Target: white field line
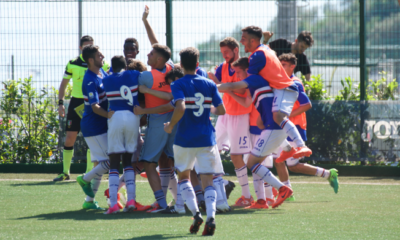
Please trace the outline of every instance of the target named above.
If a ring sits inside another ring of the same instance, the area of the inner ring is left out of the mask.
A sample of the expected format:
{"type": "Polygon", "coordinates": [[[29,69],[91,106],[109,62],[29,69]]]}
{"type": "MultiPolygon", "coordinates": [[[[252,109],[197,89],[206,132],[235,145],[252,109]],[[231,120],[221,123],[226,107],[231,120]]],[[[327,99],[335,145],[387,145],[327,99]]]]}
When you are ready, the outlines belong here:
{"type": "MultiPolygon", "coordinates": [[[[386,185],[400,186],[400,183],[389,183],[369,182],[340,182],[341,185],[369,185],[388,186],[386,185]]],[[[20,182],[50,182],[53,180],[49,179],[0,179],[0,182],[13,182],[11,181],[20,182]]],[[[327,181],[319,182],[295,181],[291,181],[292,184],[320,184],[324,185],[329,183],[325,182],[327,181]]],[[[149,182],[146,180],[136,180],[136,182],[145,183],[149,182]]],[[[74,180],[69,180],[65,182],[77,182],[74,180]]],[[[235,180],[231,182],[238,183],[238,182],[239,181],[235,180]]],[[[108,182],[108,180],[102,180],[102,182],[108,182]]],[[[251,184],[252,182],[253,181],[248,182],[251,184]]]]}

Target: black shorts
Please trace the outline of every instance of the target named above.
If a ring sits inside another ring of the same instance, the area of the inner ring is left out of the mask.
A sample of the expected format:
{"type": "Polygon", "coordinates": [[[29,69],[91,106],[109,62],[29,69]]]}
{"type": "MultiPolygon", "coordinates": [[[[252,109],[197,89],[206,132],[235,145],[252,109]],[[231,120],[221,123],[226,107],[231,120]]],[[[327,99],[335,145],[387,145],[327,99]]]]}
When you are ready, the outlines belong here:
{"type": "Polygon", "coordinates": [[[81,128],[80,125],[81,118],[80,117],[76,112],[74,109],[82,104],[84,104],[84,99],[76,98],[72,97],[70,101],[70,103],[68,107],[67,117],[66,126],[66,131],[70,131],[79,132],[81,128]]]}

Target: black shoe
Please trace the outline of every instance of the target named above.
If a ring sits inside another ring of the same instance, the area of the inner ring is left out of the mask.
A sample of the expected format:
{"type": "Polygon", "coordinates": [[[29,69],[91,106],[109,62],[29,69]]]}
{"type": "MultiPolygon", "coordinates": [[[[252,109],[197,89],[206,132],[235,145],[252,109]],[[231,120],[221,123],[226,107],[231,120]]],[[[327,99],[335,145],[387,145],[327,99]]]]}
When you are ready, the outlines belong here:
{"type": "Polygon", "coordinates": [[[59,174],[56,178],[53,179],[54,182],[61,181],[70,180],[70,176],[68,174],[63,173],[59,174]]]}
{"type": "Polygon", "coordinates": [[[193,223],[190,228],[190,233],[193,234],[197,234],[197,231],[198,233],[200,227],[203,222],[203,219],[200,213],[201,212],[197,212],[195,216],[194,217],[193,223]]]}
{"type": "Polygon", "coordinates": [[[200,201],[200,203],[198,205],[199,209],[200,209],[204,212],[206,212],[206,206],[205,201],[200,201]]]}
{"type": "Polygon", "coordinates": [[[235,188],[235,184],[231,181],[228,181],[228,183],[225,187],[225,189],[227,198],[228,200],[231,193],[234,189],[235,188]]]}
{"type": "Polygon", "coordinates": [[[159,213],[166,214],[185,214],[185,209],[179,210],[179,212],[176,208],[175,210],[175,206],[172,206],[168,207],[165,209],[161,211],[159,211],[159,213]]]}
{"type": "Polygon", "coordinates": [[[210,218],[210,220],[206,222],[202,235],[205,236],[213,236],[216,228],[216,226],[214,218],[210,218]]]}

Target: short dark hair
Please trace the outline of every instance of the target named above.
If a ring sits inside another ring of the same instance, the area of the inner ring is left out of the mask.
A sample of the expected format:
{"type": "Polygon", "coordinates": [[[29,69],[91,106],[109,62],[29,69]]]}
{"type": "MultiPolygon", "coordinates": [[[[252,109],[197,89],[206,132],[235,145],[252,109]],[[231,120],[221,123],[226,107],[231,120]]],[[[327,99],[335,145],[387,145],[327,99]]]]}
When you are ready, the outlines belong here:
{"type": "Polygon", "coordinates": [[[95,54],[99,51],[99,47],[95,45],[88,45],[84,47],[82,51],[82,56],[85,62],[88,63],[90,58],[95,58],[95,54]]]}
{"type": "Polygon", "coordinates": [[[155,51],[159,54],[167,61],[171,58],[171,51],[169,47],[165,45],[163,45],[156,43],[157,44],[153,44],[152,47],[155,51]]]}
{"type": "Polygon", "coordinates": [[[251,26],[246,27],[241,30],[242,32],[246,32],[250,35],[254,36],[259,39],[263,38],[262,37],[262,29],[260,27],[254,26],[253,25],[251,26]]]}
{"type": "Polygon", "coordinates": [[[238,67],[244,70],[248,68],[249,68],[249,61],[248,57],[242,57],[238,59],[232,63],[233,68],[234,67],[238,67]]]}
{"type": "Polygon", "coordinates": [[[139,60],[135,59],[129,59],[128,61],[128,65],[127,69],[130,70],[136,70],[140,72],[147,71],[147,67],[144,63],[139,60]]]}
{"type": "Polygon", "coordinates": [[[180,58],[180,62],[183,68],[186,70],[192,71],[196,69],[197,64],[200,55],[199,50],[193,47],[188,47],[186,48],[181,50],[179,54],[181,59],[180,58]]]}
{"type": "Polygon", "coordinates": [[[234,48],[239,48],[239,43],[235,38],[231,37],[227,37],[220,42],[220,47],[225,47],[225,46],[231,49],[232,50],[236,49],[234,48]]]}
{"type": "Polygon", "coordinates": [[[124,44],[128,43],[132,43],[136,45],[137,50],[139,50],[139,44],[137,40],[138,39],[132,38],[129,38],[125,39],[125,40],[124,44]]]}
{"type": "Polygon", "coordinates": [[[278,57],[280,61],[283,61],[291,63],[293,65],[297,65],[297,60],[296,56],[292,53],[285,53],[287,54],[283,54],[278,57]]]}
{"type": "Polygon", "coordinates": [[[314,44],[314,41],[312,35],[310,31],[302,31],[298,36],[297,38],[298,42],[304,42],[306,44],[310,47],[314,44]]]}
{"type": "Polygon", "coordinates": [[[177,77],[178,79],[183,77],[184,75],[182,68],[178,67],[175,67],[165,75],[165,83],[169,85],[168,79],[169,80],[170,78],[174,82],[177,77]]]}
{"type": "Polygon", "coordinates": [[[82,36],[80,40],[80,47],[82,47],[84,42],[93,41],[95,40],[90,36],[88,35],[84,35],[86,36],[82,36]]]}
{"type": "Polygon", "coordinates": [[[121,55],[116,55],[118,56],[114,56],[111,60],[111,65],[113,69],[113,71],[118,72],[122,69],[125,69],[127,64],[126,63],[125,58],[121,55]]]}

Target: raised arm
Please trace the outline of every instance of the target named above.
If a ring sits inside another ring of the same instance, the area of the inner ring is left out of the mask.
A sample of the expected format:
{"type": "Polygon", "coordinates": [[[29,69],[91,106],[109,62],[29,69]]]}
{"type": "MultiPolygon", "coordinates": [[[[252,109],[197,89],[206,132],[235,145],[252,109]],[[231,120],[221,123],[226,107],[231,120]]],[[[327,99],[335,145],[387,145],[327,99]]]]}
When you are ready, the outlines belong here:
{"type": "Polygon", "coordinates": [[[146,29],[147,35],[150,41],[151,45],[158,43],[158,41],[155,34],[148,21],[147,18],[149,14],[149,7],[146,5],[143,13],[142,20],[146,29]]]}

